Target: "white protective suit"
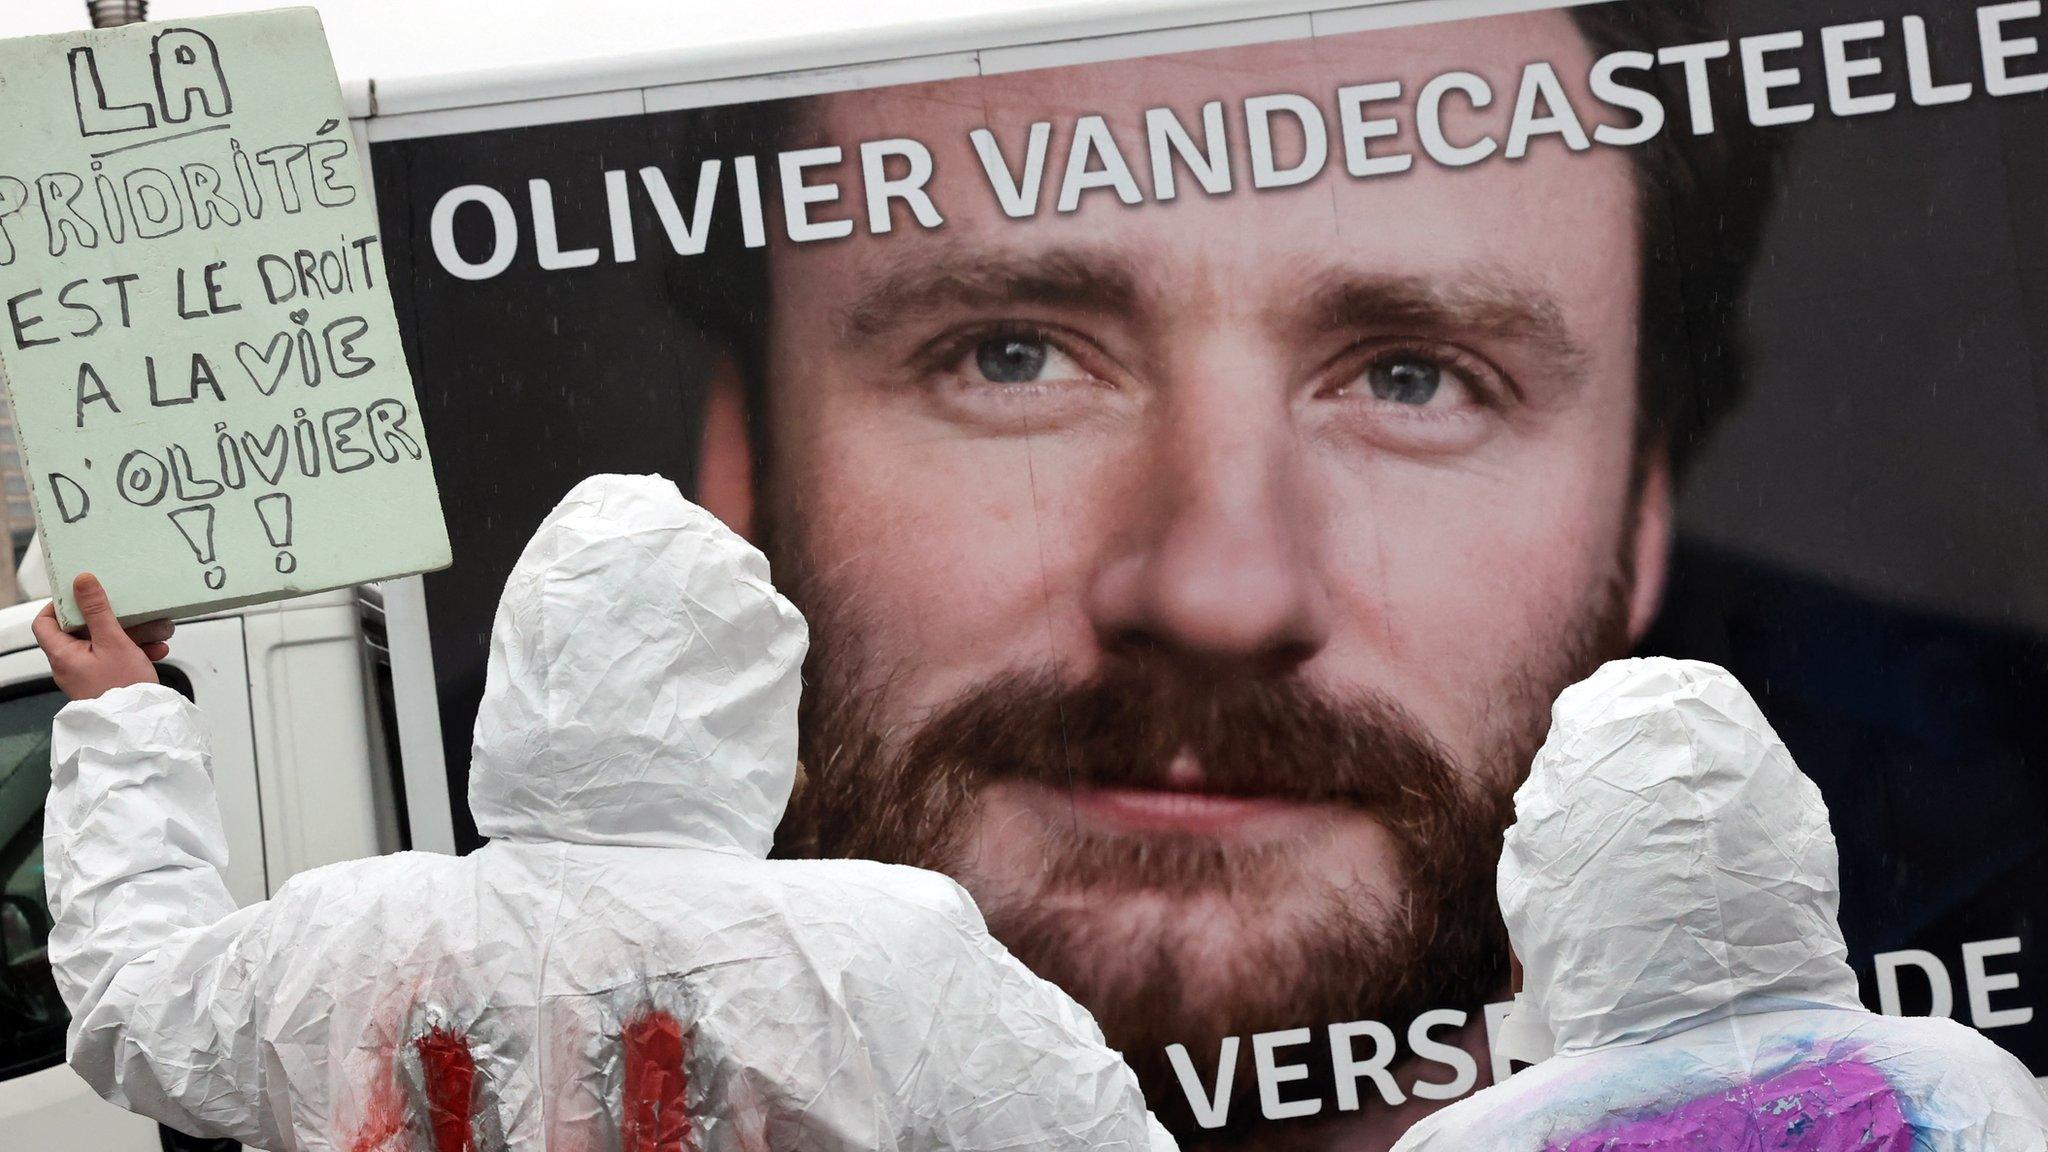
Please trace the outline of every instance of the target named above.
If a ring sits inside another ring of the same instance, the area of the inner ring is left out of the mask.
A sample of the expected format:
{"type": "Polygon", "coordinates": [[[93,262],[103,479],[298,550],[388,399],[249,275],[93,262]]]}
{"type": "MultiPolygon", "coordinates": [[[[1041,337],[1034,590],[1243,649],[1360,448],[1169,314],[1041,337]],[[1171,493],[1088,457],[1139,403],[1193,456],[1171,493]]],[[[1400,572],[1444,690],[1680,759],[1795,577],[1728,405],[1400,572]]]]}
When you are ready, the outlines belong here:
{"type": "Polygon", "coordinates": [[[106,1098],[192,1134],[228,1136],[266,1148],[388,1152],[822,1150],[1172,1149],[1088,1012],[993,941],[968,893],[938,873],[862,861],[765,860],[794,779],[804,620],[770,584],[765,558],[657,476],[585,480],[546,519],[510,577],[496,617],[472,763],[470,806],[490,844],[463,859],[413,852],[329,866],[292,878],[272,900],[238,910],[220,879],[225,853],[201,714],[169,688],[136,685],[66,707],[56,720],[46,836],[56,976],[72,1012],[69,1063],[106,1098]]]}
{"type": "Polygon", "coordinates": [[[1525,976],[1522,1004],[1549,1033],[1557,1055],[1423,1121],[1396,1146],[1396,1152],[1912,1152],[2038,1152],[2048,1148],[2048,1102],[2023,1064],[1975,1031],[1948,1020],[1882,1017],[1862,1008],[1837,922],[1837,854],[1824,803],[1738,681],[1710,664],[1651,658],[1613,662],[1560,695],[1547,739],[1519,793],[1498,872],[1500,904],[1525,976]]]}

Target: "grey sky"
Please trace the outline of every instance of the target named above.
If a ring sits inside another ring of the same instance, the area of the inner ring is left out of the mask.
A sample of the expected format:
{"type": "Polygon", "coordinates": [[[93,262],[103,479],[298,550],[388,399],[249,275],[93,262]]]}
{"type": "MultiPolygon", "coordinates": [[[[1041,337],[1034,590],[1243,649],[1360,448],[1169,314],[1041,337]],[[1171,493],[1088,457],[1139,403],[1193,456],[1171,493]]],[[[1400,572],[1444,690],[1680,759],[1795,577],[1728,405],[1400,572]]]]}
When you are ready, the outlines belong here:
{"type": "MultiPolygon", "coordinates": [[[[950,19],[1053,7],[1041,0],[698,0],[318,0],[339,72],[344,79],[425,75],[690,48],[730,42],[905,24],[940,15],[950,19]]],[[[89,27],[84,0],[0,0],[0,36],[43,34],[89,27]]],[[[287,6],[290,0],[155,0],[149,9],[152,20],[287,6]]]]}

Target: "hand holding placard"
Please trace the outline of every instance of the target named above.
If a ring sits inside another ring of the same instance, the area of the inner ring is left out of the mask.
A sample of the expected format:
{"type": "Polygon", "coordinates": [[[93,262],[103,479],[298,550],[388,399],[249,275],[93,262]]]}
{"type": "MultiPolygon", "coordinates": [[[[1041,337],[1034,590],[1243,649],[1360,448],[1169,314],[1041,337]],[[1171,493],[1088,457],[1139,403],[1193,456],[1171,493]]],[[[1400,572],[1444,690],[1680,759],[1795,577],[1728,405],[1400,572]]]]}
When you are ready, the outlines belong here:
{"type": "Polygon", "coordinates": [[[166,658],[174,625],[168,620],[150,621],[125,629],[119,623],[106,591],[91,574],[80,574],[73,583],[73,598],[84,618],[86,636],[69,635],[57,621],[54,599],[33,621],[32,632],[51,665],[53,679],[70,700],[90,700],[122,686],[160,682],[152,662],[166,658]]]}

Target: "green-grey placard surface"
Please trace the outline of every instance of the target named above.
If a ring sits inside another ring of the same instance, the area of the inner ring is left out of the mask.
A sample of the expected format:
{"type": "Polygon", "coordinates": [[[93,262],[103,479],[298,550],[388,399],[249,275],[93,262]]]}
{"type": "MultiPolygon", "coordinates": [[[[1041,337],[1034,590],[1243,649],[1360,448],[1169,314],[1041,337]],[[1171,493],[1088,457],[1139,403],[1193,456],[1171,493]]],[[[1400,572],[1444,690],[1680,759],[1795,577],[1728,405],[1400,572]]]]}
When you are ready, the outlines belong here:
{"type": "Polygon", "coordinates": [[[0,360],[32,486],[44,553],[65,626],[79,623],[69,592],[73,575],[90,570],[104,582],[123,621],[194,613],[445,567],[451,556],[424,435],[391,304],[367,177],[316,11],[303,8],[0,41],[0,360]]]}

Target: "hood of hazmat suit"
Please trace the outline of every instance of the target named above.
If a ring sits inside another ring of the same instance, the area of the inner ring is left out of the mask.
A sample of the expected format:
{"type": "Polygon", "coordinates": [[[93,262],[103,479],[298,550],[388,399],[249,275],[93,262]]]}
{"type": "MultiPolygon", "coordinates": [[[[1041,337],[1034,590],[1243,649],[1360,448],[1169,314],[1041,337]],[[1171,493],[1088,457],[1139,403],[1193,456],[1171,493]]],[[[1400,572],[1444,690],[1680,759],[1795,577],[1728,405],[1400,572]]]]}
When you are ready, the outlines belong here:
{"type": "Polygon", "coordinates": [[[56,720],[46,836],[54,970],[72,1012],[69,1062],[105,1098],[183,1130],[268,1148],[388,1152],[828,1150],[1171,1149],[1128,1069],[1085,1010],[994,942],[965,890],[936,873],[863,861],[771,861],[765,858],[794,780],[804,620],[771,585],[765,558],[659,477],[602,476],[583,482],[547,517],[510,576],[496,619],[474,749],[470,805],[490,844],[465,858],[411,852],[333,865],[294,876],[267,902],[237,909],[220,879],[225,851],[203,720],[195,707],[163,686],[135,686],[67,706],[56,720]]]}
{"type": "Polygon", "coordinates": [[[1546,1035],[1554,1056],[1427,1119],[1397,1144],[1397,1152],[1554,1152],[1714,1150],[2037,1152],[2048,1148],[2048,1101],[2024,1066],[1977,1032],[1949,1020],[1882,1017],[1862,1007],[1837,921],[1837,853],[1824,802],[1739,682],[1713,664],[1659,658],[1612,662],[1559,696],[1546,740],[1519,792],[1498,870],[1499,900],[1524,976],[1517,1040],[1546,1035]]]}

